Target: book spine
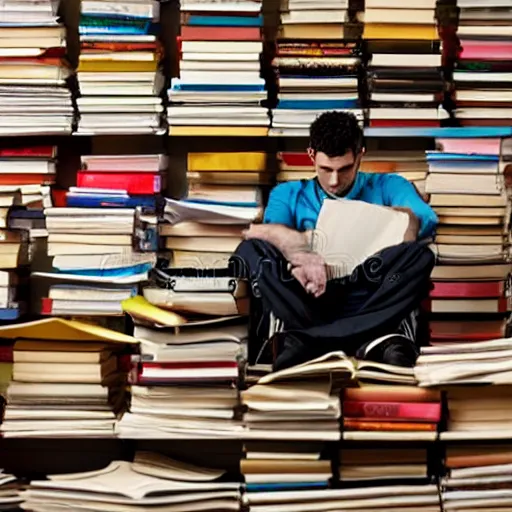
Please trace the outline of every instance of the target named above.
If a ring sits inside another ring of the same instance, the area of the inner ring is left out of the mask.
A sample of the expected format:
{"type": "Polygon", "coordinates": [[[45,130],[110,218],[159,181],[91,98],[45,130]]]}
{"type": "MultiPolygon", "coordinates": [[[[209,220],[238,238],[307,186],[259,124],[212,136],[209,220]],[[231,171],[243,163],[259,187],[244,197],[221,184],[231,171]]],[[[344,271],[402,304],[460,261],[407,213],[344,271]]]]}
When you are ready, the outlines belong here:
{"type": "Polygon", "coordinates": [[[369,418],[381,420],[400,420],[427,421],[435,422],[440,421],[441,415],[441,403],[410,403],[388,402],[367,402],[346,401],[343,405],[343,412],[345,417],[362,418],[369,418]]]}
{"type": "Polygon", "coordinates": [[[440,402],[441,398],[441,393],[437,390],[413,387],[409,390],[392,389],[380,390],[377,388],[370,387],[366,388],[347,388],[344,392],[344,401],[377,402],[440,402]]]}
{"type": "Polygon", "coordinates": [[[138,195],[148,195],[160,192],[161,186],[161,175],[145,173],[101,173],[79,172],[77,175],[77,186],[87,188],[108,188],[118,190],[126,190],[129,194],[138,195]]]}
{"type": "Polygon", "coordinates": [[[183,26],[181,29],[181,39],[184,41],[202,41],[206,40],[213,41],[261,41],[260,27],[210,27],[188,26],[183,26]]]}
{"type": "Polygon", "coordinates": [[[400,431],[407,432],[411,431],[426,432],[436,431],[438,426],[434,423],[425,423],[403,422],[375,421],[367,421],[356,419],[348,419],[344,418],[343,425],[344,430],[351,431],[400,431]]]}
{"type": "Polygon", "coordinates": [[[500,281],[496,281],[492,282],[433,282],[433,288],[430,293],[430,298],[490,298],[503,296],[504,290],[504,282],[500,281]]]}

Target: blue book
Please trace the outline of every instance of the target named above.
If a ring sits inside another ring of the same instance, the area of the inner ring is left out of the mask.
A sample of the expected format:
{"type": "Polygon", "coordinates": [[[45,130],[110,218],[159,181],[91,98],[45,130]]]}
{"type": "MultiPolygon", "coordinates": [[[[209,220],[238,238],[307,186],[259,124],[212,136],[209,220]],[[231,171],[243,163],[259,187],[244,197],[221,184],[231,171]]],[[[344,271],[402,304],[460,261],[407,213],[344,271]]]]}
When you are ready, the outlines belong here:
{"type": "Polygon", "coordinates": [[[357,98],[352,100],[280,100],[277,109],[294,109],[315,110],[348,109],[356,108],[359,106],[357,98]]]}
{"type": "Polygon", "coordinates": [[[263,16],[261,15],[257,17],[249,16],[218,16],[196,15],[188,15],[185,25],[192,26],[202,26],[225,27],[259,27],[263,26],[263,16]]]}
{"type": "Polygon", "coordinates": [[[260,84],[258,83],[252,84],[213,84],[191,83],[185,83],[178,80],[180,79],[173,79],[170,91],[187,91],[210,92],[265,92],[265,87],[263,79],[260,84]]]}
{"type": "Polygon", "coordinates": [[[504,126],[505,127],[498,126],[496,127],[443,127],[409,128],[405,127],[397,128],[366,128],[364,132],[366,137],[420,137],[443,138],[491,138],[512,137],[512,127],[504,126]]]}
{"type": "Polygon", "coordinates": [[[246,488],[247,492],[272,492],[294,490],[305,490],[324,489],[328,488],[328,482],[326,481],[324,482],[305,482],[283,483],[274,483],[260,484],[252,483],[246,484],[246,488]]]}
{"type": "Polygon", "coordinates": [[[108,269],[85,269],[71,270],[67,269],[63,270],[56,268],[54,269],[59,273],[96,277],[127,277],[145,273],[150,271],[153,266],[151,263],[141,264],[127,267],[108,269]]]}
{"type": "Polygon", "coordinates": [[[73,194],[68,194],[66,198],[66,203],[68,207],[93,208],[117,207],[122,208],[135,208],[139,206],[155,208],[156,201],[154,196],[131,196],[109,195],[81,194],[71,195],[73,194]]]}
{"type": "Polygon", "coordinates": [[[499,155],[487,155],[475,154],[453,153],[445,153],[441,152],[427,151],[426,153],[427,157],[427,161],[465,161],[473,163],[478,162],[499,162],[500,158],[499,155]]]}
{"type": "Polygon", "coordinates": [[[190,203],[206,204],[213,205],[229,206],[244,207],[254,208],[260,206],[258,202],[230,202],[220,201],[201,199],[186,199],[183,201],[190,203]]]}
{"type": "Polygon", "coordinates": [[[10,321],[18,319],[20,315],[20,312],[19,308],[0,308],[0,321],[10,321]]]}
{"type": "Polygon", "coordinates": [[[149,32],[149,27],[146,29],[138,27],[112,27],[106,26],[102,27],[98,26],[80,26],[79,31],[80,35],[87,35],[91,36],[98,35],[147,35],[149,32]]]}

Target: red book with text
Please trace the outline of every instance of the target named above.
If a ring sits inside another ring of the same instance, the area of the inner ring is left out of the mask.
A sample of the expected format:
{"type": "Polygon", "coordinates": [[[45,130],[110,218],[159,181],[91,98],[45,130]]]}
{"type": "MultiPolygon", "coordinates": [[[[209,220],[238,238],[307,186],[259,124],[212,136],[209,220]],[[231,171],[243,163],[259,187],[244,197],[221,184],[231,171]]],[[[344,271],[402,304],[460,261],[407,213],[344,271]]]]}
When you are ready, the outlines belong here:
{"type": "Polygon", "coordinates": [[[146,173],[110,173],[102,172],[94,173],[81,171],[77,173],[77,186],[84,188],[98,188],[103,189],[126,190],[128,194],[135,195],[149,195],[160,192],[161,188],[161,176],[158,174],[146,173]]]}
{"type": "Polygon", "coordinates": [[[35,146],[31,147],[9,148],[0,149],[0,158],[20,158],[24,157],[41,158],[46,158],[51,159],[55,157],[57,149],[55,146],[35,146]]]}
{"type": "Polygon", "coordinates": [[[413,403],[391,402],[369,402],[347,401],[343,403],[343,413],[344,417],[359,418],[370,418],[375,420],[390,421],[398,420],[407,421],[436,422],[440,421],[441,417],[441,403],[413,403]]]}

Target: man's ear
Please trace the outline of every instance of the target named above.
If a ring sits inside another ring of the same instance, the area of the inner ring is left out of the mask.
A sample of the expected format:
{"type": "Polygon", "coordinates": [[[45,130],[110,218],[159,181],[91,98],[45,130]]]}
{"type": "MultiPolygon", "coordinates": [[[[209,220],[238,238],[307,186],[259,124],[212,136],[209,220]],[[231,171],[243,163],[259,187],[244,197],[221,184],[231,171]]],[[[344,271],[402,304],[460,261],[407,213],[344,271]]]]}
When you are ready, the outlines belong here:
{"type": "Polygon", "coordinates": [[[307,148],[307,153],[310,158],[313,162],[314,164],[315,156],[315,151],[310,147],[307,148]]]}

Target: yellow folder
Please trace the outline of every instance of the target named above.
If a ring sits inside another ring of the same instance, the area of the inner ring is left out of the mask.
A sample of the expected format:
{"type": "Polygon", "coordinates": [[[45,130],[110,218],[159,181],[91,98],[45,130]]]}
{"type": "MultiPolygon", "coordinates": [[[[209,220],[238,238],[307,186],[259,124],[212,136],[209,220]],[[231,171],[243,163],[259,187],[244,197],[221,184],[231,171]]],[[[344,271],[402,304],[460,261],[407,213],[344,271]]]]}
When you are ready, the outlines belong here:
{"type": "Polygon", "coordinates": [[[161,326],[170,327],[178,327],[188,322],[187,320],[181,316],[173,312],[165,310],[151,304],[143,296],[137,296],[124,300],[121,304],[124,311],[129,314],[142,319],[150,321],[161,326]]]}
{"type": "Polygon", "coordinates": [[[68,320],[56,317],[19,324],[9,325],[0,327],[0,338],[9,339],[51,340],[68,341],[88,341],[114,343],[139,343],[136,339],[131,336],[99,326],[73,320],[68,320]]]}

